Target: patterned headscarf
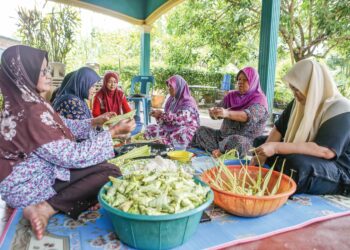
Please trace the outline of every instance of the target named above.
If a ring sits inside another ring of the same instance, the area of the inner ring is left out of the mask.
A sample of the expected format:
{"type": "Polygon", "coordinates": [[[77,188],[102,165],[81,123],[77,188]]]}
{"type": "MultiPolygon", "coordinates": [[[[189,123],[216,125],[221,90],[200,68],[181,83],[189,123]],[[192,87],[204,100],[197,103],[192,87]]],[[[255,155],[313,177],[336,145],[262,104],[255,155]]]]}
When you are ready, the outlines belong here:
{"type": "Polygon", "coordinates": [[[12,171],[13,166],[26,159],[28,155],[42,145],[56,140],[65,139],[74,140],[73,135],[53,109],[39,94],[36,90],[36,86],[41,72],[41,66],[45,58],[48,59],[47,52],[26,46],[18,45],[9,48],[4,51],[1,58],[0,79],[0,89],[4,99],[4,108],[0,114],[0,181],[7,177],[12,171]]]}
{"type": "Polygon", "coordinates": [[[170,96],[167,101],[165,105],[165,112],[170,112],[168,111],[175,113],[179,110],[186,109],[190,107],[197,109],[196,101],[195,100],[191,95],[187,82],[180,76],[178,75],[174,75],[167,80],[166,83],[174,88],[176,92],[175,97],[170,96]]]}
{"type": "Polygon", "coordinates": [[[254,104],[260,104],[265,107],[266,110],[268,110],[267,100],[265,95],[261,89],[260,85],[259,74],[254,68],[250,67],[246,67],[239,71],[237,75],[236,79],[238,79],[239,74],[242,73],[247,77],[249,84],[249,89],[247,93],[243,94],[236,90],[229,93],[224,97],[224,108],[232,110],[243,110],[249,107],[254,104]]]}

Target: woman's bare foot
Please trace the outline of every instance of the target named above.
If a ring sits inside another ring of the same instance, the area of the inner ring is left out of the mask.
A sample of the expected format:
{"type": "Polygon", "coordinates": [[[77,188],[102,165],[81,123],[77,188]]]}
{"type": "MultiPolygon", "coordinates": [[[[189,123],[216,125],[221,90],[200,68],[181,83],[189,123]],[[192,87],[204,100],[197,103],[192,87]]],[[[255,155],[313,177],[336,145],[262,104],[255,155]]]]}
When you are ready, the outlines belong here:
{"type": "Polygon", "coordinates": [[[46,202],[41,202],[41,203],[24,208],[23,213],[24,218],[28,220],[30,223],[33,231],[37,239],[40,240],[43,238],[44,233],[45,233],[49,218],[58,212],[56,211],[46,202]]]}
{"type": "Polygon", "coordinates": [[[214,150],[212,152],[212,156],[215,158],[217,158],[221,156],[222,155],[219,149],[214,150]]]}
{"type": "Polygon", "coordinates": [[[96,204],[92,206],[87,210],[91,211],[95,211],[99,210],[101,206],[99,205],[101,204],[97,203],[96,204]]]}

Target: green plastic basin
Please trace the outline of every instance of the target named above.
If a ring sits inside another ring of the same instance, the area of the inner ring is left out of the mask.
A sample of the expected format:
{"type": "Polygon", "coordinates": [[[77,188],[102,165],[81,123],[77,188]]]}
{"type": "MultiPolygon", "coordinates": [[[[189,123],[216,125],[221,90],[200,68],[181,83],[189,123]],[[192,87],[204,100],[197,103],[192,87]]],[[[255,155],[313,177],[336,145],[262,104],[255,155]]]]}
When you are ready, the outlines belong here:
{"type": "MultiPolygon", "coordinates": [[[[207,201],[197,208],[180,213],[167,215],[153,216],[134,214],[124,212],[109,205],[102,197],[102,196],[106,191],[105,187],[111,186],[112,182],[107,182],[101,189],[98,196],[98,199],[101,205],[108,213],[113,224],[114,229],[120,240],[124,243],[134,248],[141,249],[169,249],[181,245],[187,241],[196,231],[203,212],[213,201],[214,196],[211,189],[207,195],[207,201]]],[[[196,183],[199,183],[204,186],[208,185],[198,179],[194,179],[196,183]]]]}

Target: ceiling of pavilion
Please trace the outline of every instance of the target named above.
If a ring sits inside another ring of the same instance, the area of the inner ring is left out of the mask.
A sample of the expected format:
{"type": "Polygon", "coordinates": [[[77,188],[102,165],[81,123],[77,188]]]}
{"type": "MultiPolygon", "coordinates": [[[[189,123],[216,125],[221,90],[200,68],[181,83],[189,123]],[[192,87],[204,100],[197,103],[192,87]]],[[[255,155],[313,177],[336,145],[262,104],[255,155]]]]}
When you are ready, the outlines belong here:
{"type": "Polygon", "coordinates": [[[168,11],[175,6],[184,1],[185,0],[50,0],[56,2],[72,5],[78,7],[87,9],[104,14],[118,18],[133,24],[140,25],[150,25],[154,23],[159,17],[168,11]]]}

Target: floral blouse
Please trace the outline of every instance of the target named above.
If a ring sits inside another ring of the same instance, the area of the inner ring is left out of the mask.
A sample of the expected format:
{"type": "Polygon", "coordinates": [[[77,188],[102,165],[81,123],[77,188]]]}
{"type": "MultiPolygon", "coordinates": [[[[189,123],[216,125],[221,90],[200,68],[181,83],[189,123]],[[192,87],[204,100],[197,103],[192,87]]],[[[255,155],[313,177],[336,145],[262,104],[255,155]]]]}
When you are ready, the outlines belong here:
{"type": "Polygon", "coordinates": [[[5,178],[0,184],[0,194],[2,199],[11,207],[24,207],[47,200],[55,195],[56,193],[53,187],[56,179],[64,181],[70,181],[70,173],[69,169],[85,168],[102,162],[107,159],[114,157],[113,144],[112,139],[108,131],[98,133],[92,128],[90,119],[82,120],[71,120],[62,118],[65,123],[77,139],[87,139],[79,143],[65,139],[51,142],[41,146],[28,156],[26,160],[16,165],[10,175],[5,178]]]}
{"type": "Polygon", "coordinates": [[[175,142],[181,144],[188,144],[191,140],[196,131],[199,126],[199,115],[197,109],[193,108],[189,108],[185,110],[179,110],[175,113],[169,112],[170,113],[163,112],[157,120],[157,124],[153,124],[148,126],[145,133],[145,138],[149,139],[152,138],[162,137],[165,144],[171,145],[175,142]]]}
{"type": "Polygon", "coordinates": [[[60,113],[60,115],[68,119],[81,120],[93,118],[90,110],[86,102],[73,95],[69,95],[68,97],[63,99],[60,103],[56,104],[55,107],[56,112],[60,113]]]}
{"type": "Polygon", "coordinates": [[[172,130],[177,128],[180,126],[195,125],[193,126],[198,127],[199,123],[199,115],[197,110],[193,108],[190,108],[186,110],[180,110],[175,113],[169,112],[170,113],[163,112],[157,120],[157,124],[167,126],[168,130],[172,130]]]}

